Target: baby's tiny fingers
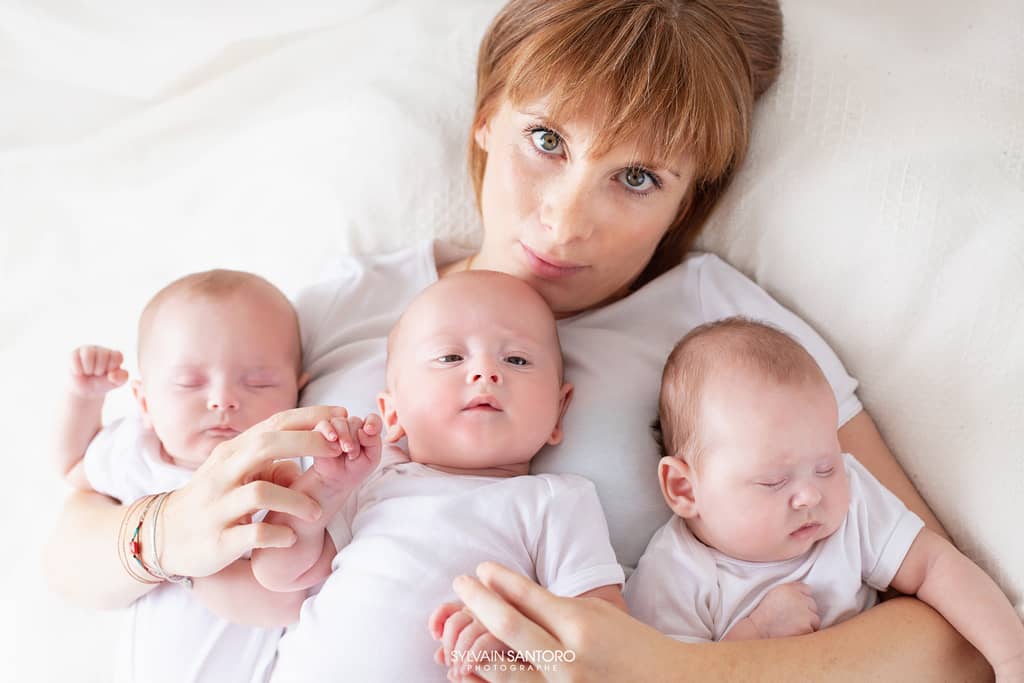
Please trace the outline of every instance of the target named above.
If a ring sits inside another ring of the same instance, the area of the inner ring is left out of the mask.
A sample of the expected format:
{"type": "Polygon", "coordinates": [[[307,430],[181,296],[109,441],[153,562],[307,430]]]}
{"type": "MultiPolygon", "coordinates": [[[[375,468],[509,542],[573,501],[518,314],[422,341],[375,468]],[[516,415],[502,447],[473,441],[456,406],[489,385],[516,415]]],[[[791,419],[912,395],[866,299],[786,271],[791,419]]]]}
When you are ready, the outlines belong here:
{"type": "Polygon", "coordinates": [[[86,346],[79,349],[79,357],[82,370],[84,375],[92,375],[95,367],[96,353],[96,347],[92,346],[86,346]]]}
{"type": "Polygon", "coordinates": [[[354,442],[349,431],[348,418],[333,417],[330,421],[337,434],[339,443],[342,451],[347,453],[352,451],[354,447],[354,442]]]}
{"type": "Polygon", "coordinates": [[[367,435],[374,436],[380,434],[382,430],[383,424],[380,416],[374,413],[370,413],[365,420],[362,429],[367,435]]]}
{"type": "Polygon", "coordinates": [[[107,379],[116,386],[119,386],[128,380],[128,372],[118,366],[107,373],[107,379]]]}

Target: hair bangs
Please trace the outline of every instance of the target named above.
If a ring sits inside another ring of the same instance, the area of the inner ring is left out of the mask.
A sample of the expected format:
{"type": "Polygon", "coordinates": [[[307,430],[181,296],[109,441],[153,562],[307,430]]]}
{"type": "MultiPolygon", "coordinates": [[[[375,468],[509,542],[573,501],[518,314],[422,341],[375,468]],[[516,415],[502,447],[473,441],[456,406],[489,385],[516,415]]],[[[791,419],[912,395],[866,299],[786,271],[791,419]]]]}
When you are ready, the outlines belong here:
{"type": "Polygon", "coordinates": [[[583,116],[594,122],[599,137],[593,142],[598,155],[627,140],[637,144],[637,161],[672,169],[685,154],[694,157],[698,181],[722,176],[739,162],[746,147],[752,97],[742,88],[729,87],[729,75],[745,68],[743,56],[734,46],[715,45],[702,36],[679,36],[678,24],[656,6],[632,11],[625,18],[615,11],[593,12],[583,21],[578,15],[569,26],[549,25],[525,38],[507,75],[506,94],[516,104],[541,98],[550,105],[549,116],[559,121],[583,116]]]}

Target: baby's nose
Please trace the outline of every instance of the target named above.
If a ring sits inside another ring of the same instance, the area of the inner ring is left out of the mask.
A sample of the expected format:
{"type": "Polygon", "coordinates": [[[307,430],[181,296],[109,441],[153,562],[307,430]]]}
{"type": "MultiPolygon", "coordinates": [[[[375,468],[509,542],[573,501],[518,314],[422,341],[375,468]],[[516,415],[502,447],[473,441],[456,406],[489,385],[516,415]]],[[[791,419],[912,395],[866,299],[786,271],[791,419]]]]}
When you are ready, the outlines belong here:
{"type": "Polygon", "coordinates": [[[794,495],[792,501],[793,507],[799,509],[807,508],[816,506],[822,500],[822,495],[817,486],[808,484],[800,488],[794,495]]]}
{"type": "Polygon", "coordinates": [[[212,396],[208,399],[207,404],[208,410],[236,410],[240,407],[238,401],[235,397],[224,394],[212,396]]]}
{"type": "Polygon", "coordinates": [[[476,367],[469,372],[467,378],[467,383],[474,384],[482,382],[489,382],[493,384],[500,384],[502,380],[501,375],[496,368],[488,367],[476,367]]]}

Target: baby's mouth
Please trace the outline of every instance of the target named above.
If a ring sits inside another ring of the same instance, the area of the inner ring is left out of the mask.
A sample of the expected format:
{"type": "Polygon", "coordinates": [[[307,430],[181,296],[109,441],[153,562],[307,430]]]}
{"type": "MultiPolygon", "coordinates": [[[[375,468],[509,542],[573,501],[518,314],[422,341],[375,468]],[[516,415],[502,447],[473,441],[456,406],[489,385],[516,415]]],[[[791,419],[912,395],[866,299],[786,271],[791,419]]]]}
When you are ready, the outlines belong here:
{"type": "Polygon", "coordinates": [[[470,400],[463,409],[463,411],[498,412],[502,411],[501,405],[496,398],[488,394],[481,394],[470,400]]]}

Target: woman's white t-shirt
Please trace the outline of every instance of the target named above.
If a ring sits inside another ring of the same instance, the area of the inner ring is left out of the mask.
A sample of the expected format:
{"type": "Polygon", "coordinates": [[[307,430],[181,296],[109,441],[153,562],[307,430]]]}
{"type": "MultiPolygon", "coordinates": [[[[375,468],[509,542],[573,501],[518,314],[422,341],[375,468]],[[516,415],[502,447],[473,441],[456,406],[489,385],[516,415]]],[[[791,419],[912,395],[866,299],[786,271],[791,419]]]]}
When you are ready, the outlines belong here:
{"type": "MultiPolygon", "coordinates": [[[[737,314],[770,323],[794,336],[818,362],[833,388],[839,409],[839,426],[862,410],[855,392],[857,384],[820,335],[742,274],[712,254],[694,253],[674,268],[628,296],[609,305],[558,321],[567,379],[576,389],[564,422],[564,439],[556,446],[547,446],[532,460],[531,473],[575,473],[593,481],[607,519],[612,545],[628,576],[654,532],[672,516],[662,499],[656,474],[659,454],[649,426],[656,417],[662,365],[676,342],[696,325],[737,314]]],[[[386,336],[414,296],[438,279],[437,268],[468,255],[448,244],[426,241],[397,252],[346,258],[322,281],[303,291],[296,302],[301,324],[305,365],[312,378],[301,396],[302,405],[341,405],[357,416],[377,411],[376,396],[384,387],[386,336]]]]}

